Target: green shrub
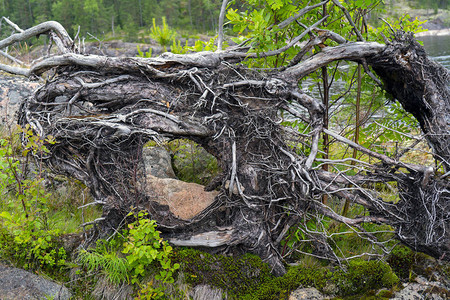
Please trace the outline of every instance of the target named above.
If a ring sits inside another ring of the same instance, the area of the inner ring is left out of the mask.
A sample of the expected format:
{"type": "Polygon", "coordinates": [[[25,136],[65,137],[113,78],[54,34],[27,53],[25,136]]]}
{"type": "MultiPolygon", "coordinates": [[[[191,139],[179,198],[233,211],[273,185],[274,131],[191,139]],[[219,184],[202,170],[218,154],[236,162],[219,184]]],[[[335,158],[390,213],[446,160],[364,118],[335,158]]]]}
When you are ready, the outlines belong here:
{"type": "Polygon", "coordinates": [[[42,167],[38,166],[33,180],[26,178],[25,169],[20,163],[18,152],[24,157],[30,153],[41,159],[49,152],[46,145],[54,143],[53,137],[42,138],[34,134],[28,124],[25,128],[20,128],[23,139],[27,143],[21,149],[14,141],[15,137],[13,133],[6,139],[0,139],[0,188],[2,195],[0,217],[0,257],[13,261],[16,266],[28,269],[41,269],[53,274],[59,272],[66,267],[66,253],[56,240],[59,231],[50,228],[48,202],[50,194],[45,191],[43,184],[42,167]]]}
{"type": "Polygon", "coordinates": [[[172,247],[165,241],[160,238],[160,232],[156,230],[156,221],[147,219],[147,213],[141,212],[137,214],[137,220],[133,223],[128,225],[129,230],[125,233],[126,239],[122,253],[126,254],[126,258],[129,270],[132,278],[131,282],[136,283],[138,279],[145,276],[147,271],[146,267],[157,261],[162,269],[155,277],[155,279],[165,282],[172,283],[174,280],[172,276],[174,271],[179,268],[179,264],[172,264],[171,262],[170,255],[172,251],[172,247]]]}
{"type": "Polygon", "coordinates": [[[188,52],[189,48],[188,44],[188,40],[187,38],[184,46],[181,45],[181,41],[177,40],[174,37],[173,42],[171,48],[171,52],[175,54],[185,54],[188,52]]]}
{"type": "Polygon", "coordinates": [[[150,48],[147,52],[142,51],[139,46],[140,45],[137,45],[138,57],[146,58],[150,58],[152,55],[152,50],[154,49],[150,48]]]}
{"type": "Polygon", "coordinates": [[[59,245],[55,237],[58,233],[56,231],[44,230],[40,227],[39,221],[33,217],[26,218],[23,213],[11,214],[4,210],[0,215],[0,257],[6,259],[13,261],[16,266],[26,269],[40,269],[52,274],[60,273],[66,266],[66,260],[67,256],[63,247],[59,245]]]}

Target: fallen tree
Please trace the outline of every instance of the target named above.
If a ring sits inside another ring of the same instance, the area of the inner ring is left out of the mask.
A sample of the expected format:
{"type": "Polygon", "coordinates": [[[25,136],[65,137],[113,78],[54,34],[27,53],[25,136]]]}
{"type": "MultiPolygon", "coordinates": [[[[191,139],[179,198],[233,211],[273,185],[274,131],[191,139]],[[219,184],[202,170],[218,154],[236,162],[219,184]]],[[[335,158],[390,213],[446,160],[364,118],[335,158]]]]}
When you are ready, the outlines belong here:
{"type": "MultiPolygon", "coordinates": [[[[396,238],[414,249],[445,260],[450,260],[449,186],[450,156],[449,138],[450,124],[449,71],[431,60],[410,33],[400,31],[384,44],[363,41],[351,42],[333,32],[319,29],[327,16],[302,31],[280,50],[256,53],[245,43],[222,50],[183,54],[165,53],[155,58],[119,58],[83,54],[61,25],[51,20],[24,31],[5,19],[17,32],[0,42],[0,49],[41,34],[48,34],[58,49],[58,53],[49,55],[26,66],[17,67],[1,64],[0,69],[7,72],[30,77],[48,74],[47,81],[23,102],[19,114],[19,125],[29,124],[40,137],[53,135],[57,143],[48,146],[51,154],[44,159],[53,171],[76,178],[90,188],[96,204],[103,206],[103,217],[95,221],[97,230],[94,237],[110,235],[120,227],[131,209],[147,210],[167,239],[176,245],[198,246],[225,249],[240,249],[256,253],[269,262],[276,274],[284,273],[280,245],[292,226],[306,223],[312,216],[331,219],[348,225],[349,230],[388,251],[374,234],[363,229],[365,223],[387,224],[394,228],[396,238]],[[406,152],[412,150],[418,143],[395,155],[387,155],[361,145],[324,125],[325,107],[320,99],[316,99],[299,88],[298,82],[320,68],[341,60],[359,62],[376,82],[382,81],[386,90],[419,121],[423,135],[432,149],[436,163],[434,167],[413,164],[401,159],[406,152]],[[155,201],[146,188],[142,165],[142,149],[147,142],[180,139],[195,141],[216,158],[223,172],[205,188],[219,191],[213,204],[192,219],[184,220],[177,218],[168,207],[155,201]],[[249,59],[276,56],[291,48],[308,34],[309,38],[285,67],[260,71],[248,68],[242,62],[249,59]],[[369,159],[365,161],[353,158],[332,159],[323,157],[321,135],[356,150],[369,159]],[[339,201],[349,201],[365,208],[365,214],[348,218],[323,199],[324,195],[339,201]],[[373,186],[396,182],[399,199],[395,202],[383,200],[373,186]],[[305,134],[281,125],[280,111],[308,125],[309,129],[305,134]],[[321,166],[348,166],[351,160],[358,171],[352,175],[338,167],[325,171],[321,166]],[[313,55],[306,55],[312,49],[331,40],[339,45],[325,47],[313,55]],[[308,150],[301,152],[295,144],[302,144],[308,150]]],[[[330,242],[326,231],[305,226],[299,226],[305,241],[314,242],[312,255],[340,261],[342,258],[330,242]]],[[[302,8],[301,14],[327,4],[328,0],[318,5],[302,8]]],[[[286,19],[289,24],[296,20],[286,19]]]]}

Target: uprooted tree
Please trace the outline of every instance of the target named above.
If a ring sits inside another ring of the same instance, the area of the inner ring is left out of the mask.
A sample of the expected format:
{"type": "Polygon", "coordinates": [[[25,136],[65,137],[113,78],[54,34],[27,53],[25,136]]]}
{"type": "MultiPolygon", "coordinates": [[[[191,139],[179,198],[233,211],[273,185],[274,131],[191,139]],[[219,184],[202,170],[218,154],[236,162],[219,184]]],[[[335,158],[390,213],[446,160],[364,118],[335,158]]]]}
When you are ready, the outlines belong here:
{"type": "MultiPolygon", "coordinates": [[[[28,66],[0,65],[0,70],[29,77],[48,75],[44,84],[22,103],[19,113],[19,124],[29,124],[39,136],[53,135],[57,142],[49,147],[51,153],[45,160],[52,170],[78,179],[90,188],[96,204],[103,206],[103,216],[96,221],[99,236],[113,233],[123,222],[131,208],[147,210],[166,237],[175,244],[252,251],[268,261],[278,275],[284,272],[280,244],[291,228],[314,216],[322,217],[346,224],[349,230],[383,248],[383,242],[377,240],[376,235],[364,229],[363,223],[387,224],[392,227],[398,240],[415,249],[445,260],[450,260],[450,194],[448,177],[450,169],[450,122],[449,71],[428,58],[424,50],[409,33],[398,31],[385,44],[366,42],[346,9],[337,1],[325,1],[315,5],[299,8],[289,17],[265,30],[277,30],[291,26],[299,33],[279,49],[255,52],[259,40],[252,39],[222,51],[222,33],[219,34],[219,50],[185,54],[165,53],[155,58],[119,58],[83,54],[61,25],[51,20],[24,31],[5,18],[16,32],[0,42],[0,49],[41,34],[47,34],[57,47],[58,52],[44,57],[28,66]],[[318,70],[322,70],[336,61],[350,61],[360,64],[375,84],[379,84],[419,121],[422,134],[431,149],[435,166],[416,165],[402,158],[417,145],[419,141],[391,155],[363,146],[324,124],[328,107],[299,87],[299,81],[318,70]],[[195,141],[216,158],[223,172],[205,188],[219,190],[214,203],[190,220],[179,219],[164,205],[159,204],[146,189],[142,169],[142,148],[147,143],[181,138],[195,141]],[[339,34],[326,29],[327,10],[337,9],[350,25],[357,42],[351,42],[339,34]],[[294,49],[295,53],[281,67],[261,70],[249,68],[245,61],[279,56],[294,49]],[[337,159],[324,156],[324,138],[359,152],[359,157],[337,159]],[[366,208],[360,216],[348,217],[332,206],[333,201],[347,201],[366,208]],[[382,199],[374,185],[396,184],[397,201],[382,199]],[[282,126],[280,113],[303,124],[306,129],[302,132],[282,126]],[[322,14],[318,21],[308,27],[300,22],[304,15],[316,10],[322,14]]],[[[329,241],[326,231],[302,226],[304,241],[314,242],[312,255],[337,260],[341,259],[329,241]]],[[[17,63],[21,62],[2,51],[3,55],[17,63]]]]}

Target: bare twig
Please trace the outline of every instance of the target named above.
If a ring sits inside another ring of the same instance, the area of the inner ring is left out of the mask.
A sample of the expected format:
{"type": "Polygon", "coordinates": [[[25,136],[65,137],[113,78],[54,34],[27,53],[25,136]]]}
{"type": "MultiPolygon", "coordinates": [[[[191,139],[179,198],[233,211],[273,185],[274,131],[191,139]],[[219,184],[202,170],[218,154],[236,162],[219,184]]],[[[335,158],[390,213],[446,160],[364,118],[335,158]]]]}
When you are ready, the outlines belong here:
{"type": "Polygon", "coordinates": [[[218,51],[222,51],[223,38],[224,36],[223,30],[225,14],[226,8],[229,1],[230,0],[223,0],[220,12],[219,19],[219,23],[218,44],[217,49],[218,51]]]}
{"type": "Polygon", "coordinates": [[[310,11],[314,9],[322,6],[328,3],[329,1],[330,0],[326,0],[317,4],[309,6],[307,6],[302,9],[296,14],[295,15],[288,18],[282,22],[278,24],[278,27],[281,29],[285,28],[287,26],[298,19],[303,16],[310,11]]]}
{"type": "Polygon", "coordinates": [[[365,41],[361,33],[353,21],[347,9],[341,4],[339,0],[332,0],[334,4],[340,8],[343,12],[349,22],[353,28],[358,38],[358,41],[365,41]]]}

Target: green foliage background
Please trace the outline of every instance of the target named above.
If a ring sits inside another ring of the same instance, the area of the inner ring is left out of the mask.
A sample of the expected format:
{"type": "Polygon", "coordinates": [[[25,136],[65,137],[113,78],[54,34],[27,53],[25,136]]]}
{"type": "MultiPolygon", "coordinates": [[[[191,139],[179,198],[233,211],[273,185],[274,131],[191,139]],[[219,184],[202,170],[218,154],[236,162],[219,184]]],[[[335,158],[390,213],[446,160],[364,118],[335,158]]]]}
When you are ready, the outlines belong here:
{"type": "MultiPolygon", "coordinates": [[[[128,34],[140,29],[149,29],[152,25],[153,18],[162,25],[161,16],[165,16],[169,26],[191,32],[216,32],[221,3],[221,0],[0,0],[0,16],[8,17],[24,29],[48,20],[55,20],[60,22],[69,32],[73,36],[81,25],[80,35],[86,37],[86,31],[98,37],[104,33],[123,30],[128,34]]],[[[412,7],[418,8],[435,9],[439,8],[448,9],[448,0],[428,0],[424,1],[408,0],[408,4],[412,7]]],[[[283,6],[283,0],[270,1],[270,8],[276,10],[283,6]]],[[[234,7],[246,7],[245,1],[232,1],[234,7]]],[[[388,8],[392,1],[385,1],[388,8]]],[[[309,1],[293,1],[298,2],[305,4],[309,1]]],[[[365,1],[350,1],[357,4],[365,1]]],[[[133,38],[139,38],[135,34],[133,38]]]]}
{"type": "Polygon", "coordinates": [[[216,29],[221,2],[220,0],[1,0],[0,5],[0,16],[8,17],[24,29],[48,20],[57,20],[73,35],[77,32],[79,24],[81,28],[80,35],[85,36],[87,32],[97,36],[103,33],[112,31],[114,25],[114,31],[124,30],[128,32],[140,28],[148,28],[152,26],[152,19],[156,18],[157,22],[161,22],[161,16],[166,16],[167,22],[170,26],[196,32],[207,32],[216,29]]]}

